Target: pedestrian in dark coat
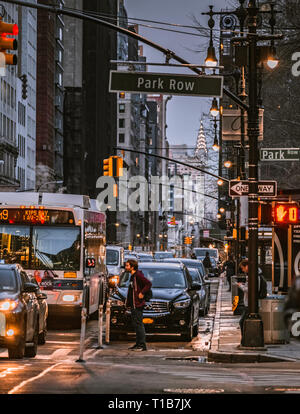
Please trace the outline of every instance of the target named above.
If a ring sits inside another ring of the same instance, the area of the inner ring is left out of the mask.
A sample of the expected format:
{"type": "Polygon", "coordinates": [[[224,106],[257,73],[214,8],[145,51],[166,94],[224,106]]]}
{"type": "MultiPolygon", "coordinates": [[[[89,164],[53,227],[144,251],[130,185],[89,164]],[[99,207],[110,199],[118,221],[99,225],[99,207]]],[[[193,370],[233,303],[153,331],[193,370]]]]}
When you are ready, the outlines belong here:
{"type": "Polygon", "coordinates": [[[227,272],[226,273],[226,277],[229,287],[228,291],[232,290],[231,289],[231,277],[234,276],[235,272],[235,263],[232,255],[229,255],[227,260],[223,265],[223,271],[227,272]]]}
{"type": "Polygon", "coordinates": [[[132,259],[131,259],[126,262],[125,266],[125,270],[131,274],[127,296],[125,306],[131,310],[131,318],[136,334],[136,344],[128,349],[139,351],[146,351],[146,337],[145,330],[143,322],[143,309],[145,305],[145,298],[144,300],[145,293],[151,289],[152,284],[144,275],[138,268],[138,262],[132,259]]]}

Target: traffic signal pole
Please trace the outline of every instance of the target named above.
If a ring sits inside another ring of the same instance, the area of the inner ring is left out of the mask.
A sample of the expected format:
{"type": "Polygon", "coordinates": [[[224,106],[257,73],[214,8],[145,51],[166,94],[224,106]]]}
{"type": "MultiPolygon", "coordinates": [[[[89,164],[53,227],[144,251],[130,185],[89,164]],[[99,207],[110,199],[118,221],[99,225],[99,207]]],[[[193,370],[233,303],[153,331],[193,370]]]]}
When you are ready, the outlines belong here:
{"type": "Polygon", "coordinates": [[[258,8],[255,0],[250,0],[248,6],[248,14],[249,18],[248,29],[248,54],[249,100],[248,123],[249,151],[249,174],[248,178],[249,182],[248,209],[248,228],[249,232],[248,247],[248,315],[244,323],[241,346],[248,348],[260,348],[264,347],[264,340],[263,323],[258,312],[258,148],[259,126],[258,90],[257,75],[257,43],[258,39],[257,32],[257,26],[258,8]]]}

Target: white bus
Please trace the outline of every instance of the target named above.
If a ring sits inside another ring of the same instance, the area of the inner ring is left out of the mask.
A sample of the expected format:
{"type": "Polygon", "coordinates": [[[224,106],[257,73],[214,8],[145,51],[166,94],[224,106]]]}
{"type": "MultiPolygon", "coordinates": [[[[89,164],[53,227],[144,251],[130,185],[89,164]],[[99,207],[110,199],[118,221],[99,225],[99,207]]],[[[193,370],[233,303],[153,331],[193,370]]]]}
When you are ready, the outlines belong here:
{"type": "Polygon", "coordinates": [[[27,192],[1,192],[0,197],[0,263],[18,263],[37,281],[48,297],[49,317],[65,316],[75,318],[79,322],[83,304],[87,309],[89,315],[97,311],[99,304],[104,303],[107,295],[107,272],[105,264],[105,245],[106,215],[96,209],[96,201],[82,195],[43,193],[27,192]]]}

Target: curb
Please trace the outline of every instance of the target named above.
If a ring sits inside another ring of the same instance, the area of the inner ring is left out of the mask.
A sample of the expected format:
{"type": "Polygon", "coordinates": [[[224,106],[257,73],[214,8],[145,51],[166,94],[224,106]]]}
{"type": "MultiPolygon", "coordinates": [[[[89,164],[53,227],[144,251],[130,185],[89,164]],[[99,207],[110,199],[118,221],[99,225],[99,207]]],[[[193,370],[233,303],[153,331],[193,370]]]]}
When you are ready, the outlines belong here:
{"type": "Polygon", "coordinates": [[[239,363],[249,363],[260,362],[258,363],[267,362],[295,362],[298,360],[295,359],[270,355],[255,353],[257,354],[251,353],[252,354],[240,353],[229,353],[217,351],[208,351],[208,362],[239,363]]]}
{"type": "Polygon", "coordinates": [[[218,291],[217,295],[216,304],[216,311],[213,324],[213,333],[211,339],[211,348],[210,348],[213,352],[217,352],[219,347],[220,326],[221,308],[221,300],[222,292],[223,278],[220,278],[219,281],[218,291]]]}

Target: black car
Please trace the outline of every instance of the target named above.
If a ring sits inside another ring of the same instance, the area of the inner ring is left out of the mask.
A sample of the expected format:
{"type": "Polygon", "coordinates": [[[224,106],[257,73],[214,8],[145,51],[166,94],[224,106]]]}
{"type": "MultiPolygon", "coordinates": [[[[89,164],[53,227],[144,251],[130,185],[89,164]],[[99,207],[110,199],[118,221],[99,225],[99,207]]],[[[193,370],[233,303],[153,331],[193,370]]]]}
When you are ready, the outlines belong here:
{"type": "Polygon", "coordinates": [[[203,316],[207,314],[210,306],[210,284],[209,280],[206,276],[205,274],[205,270],[203,264],[201,260],[190,259],[186,258],[171,258],[169,259],[164,259],[164,262],[175,263],[183,263],[186,267],[187,265],[188,270],[193,269],[197,269],[199,273],[201,288],[205,290],[205,305],[203,309],[202,310],[200,305],[200,314],[203,316]]]}
{"type": "Polygon", "coordinates": [[[156,251],[155,253],[154,251],[154,256],[153,256],[155,261],[163,261],[163,259],[168,258],[174,258],[174,254],[172,252],[166,251],[156,251]]]}
{"type": "MultiPolygon", "coordinates": [[[[143,273],[152,283],[153,298],[146,304],[143,314],[146,333],[177,333],[182,335],[183,339],[189,341],[198,334],[198,321],[200,301],[197,292],[200,288],[200,284],[193,281],[188,269],[183,264],[171,263],[158,263],[140,263],[139,268],[143,273]]],[[[125,271],[121,277],[119,285],[111,297],[111,330],[112,338],[126,333],[133,332],[130,315],[130,311],[126,309],[124,304],[127,296],[130,274],[125,271]]]]}
{"type": "Polygon", "coordinates": [[[194,282],[198,282],[199,283],[201,287],[200,288],[197,292],[199,296],[200,301],[199,314],[200,316],[204,316],[208,313],[210,306],[210,283],[206,281],[205,280],[202,276],[199,270],[195,267],[188,267],[188,270],[194,282]]]}
{"type": "Polygon", "coordinates": [[[38,288],[35,284],[31,282],[29,277],[23,269],[17,264],[6,265],[2,264],[0,266],[0,347],[4,347],[8,349],[9,358],[13,358],[18,359],[24,356],[29,357],[35,357],[37,352],[39,329],[39,305],[36,293],[38,288]]]}

